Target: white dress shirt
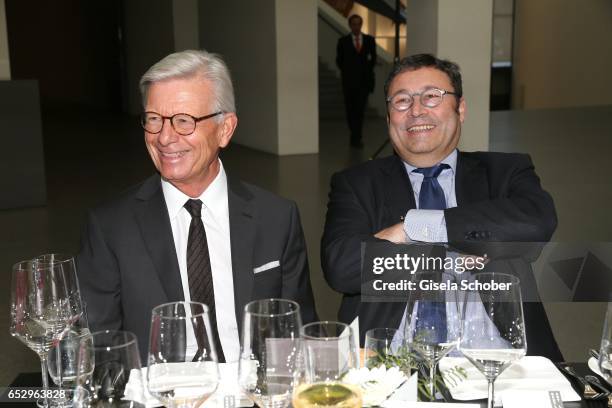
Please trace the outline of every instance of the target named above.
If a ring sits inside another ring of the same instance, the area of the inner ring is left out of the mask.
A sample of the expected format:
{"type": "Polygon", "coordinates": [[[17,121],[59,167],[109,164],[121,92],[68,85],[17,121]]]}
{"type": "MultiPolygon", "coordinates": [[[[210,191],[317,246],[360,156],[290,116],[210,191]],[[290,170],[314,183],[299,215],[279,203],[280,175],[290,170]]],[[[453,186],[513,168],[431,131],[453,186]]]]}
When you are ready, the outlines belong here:
{"type": "MultiPolygon", "coordinates": [[[[412,209],[407,212],[404,221],[404,230],[408,238],[413,241],[437,243],[447,243],[448,241],[444,210],[412,209]]],[[[455,187],[455,181],[458,153],[456,149],[439,163],[446,163],[450,168],[443,169],[437,179],[444,193],[447,208],[452,208],[457,206],[455,187]]],[[[481,302],[468,302],[464,311],[466,320],[472,325],[478,325],[486,327],[491,336],[498,340],[501,348],[504,343],[495,327],[485,313],[481,302]]],[[[417,207],[418,207],[420,191],[424,175],[413,171],[417,168],[405,162],[403,163],[410,179],[417,207]]],[[[456,308],[447,302],[446,313],[448,322],[460,323],[456,308]]],[[[403,334],[407,310],[406,308],[399,327],[399,332],[403,334]]],[[[456,257],[461,255],[454,252],[448,251],[446,257],[456,257]]],[[[449,334],[452,329],[458,329],[457,324],[448,324],[449,334]]],[[[415,323],[415,316],[411,317],[411,328],[415,323]]],[[[467,279],[471,272],[466,272],[463,277],[467,279]]],[[[455,272],[447,270],[448,274],[455,272]]],[[[450,355],[458,355],[456,352],[450,355]]]]}
{"type": "MultiPolygon", "coordinates": [[[[215,298],[215,308],[218,331],[224,354],[227,362],[237,361],[239,357],[240,344],[235,310],[230,235],[227,178],[223,165],[219,159],[220,167],[218,175],[199,197],[189,197],[179,190],[169,182],[162,178],[162,188],[168,211],[175,245],[184,296],[186,301],[191,301],[188,281],[187,266],[187,248],[189,228],[191,221],[191,214],[183,207],[188,199],[199,199],[203,202],[201,214],[206,233],[210,258],[215,298]]],[[[197,349],[197,344],[193,333],[188,333],[188,351],[197,349]]]]}

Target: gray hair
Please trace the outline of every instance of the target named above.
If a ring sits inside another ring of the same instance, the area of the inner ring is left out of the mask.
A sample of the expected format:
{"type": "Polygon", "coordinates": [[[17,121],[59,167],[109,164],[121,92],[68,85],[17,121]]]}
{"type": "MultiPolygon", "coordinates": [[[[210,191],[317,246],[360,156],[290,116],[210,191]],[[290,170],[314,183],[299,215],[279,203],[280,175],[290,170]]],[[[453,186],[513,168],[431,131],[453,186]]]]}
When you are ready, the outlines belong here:
{"type": "MultiPolygon", "coordinates": [[[[148,90],[151,84],[168,79],[185,78],[196,76],[200,76],[212,84],[214,95],[213,111],[235,112],[235,101],[233,87],[229,71],[225,63],[219,55],[202,50],[187,50],[168,55],[148,69],[142,77],[140,81],[140,90],[142,98],[143,106],[146,104],[148,90]]],[[[218,120],[222,121],[222,116],[218,116],[218,120]]]]}

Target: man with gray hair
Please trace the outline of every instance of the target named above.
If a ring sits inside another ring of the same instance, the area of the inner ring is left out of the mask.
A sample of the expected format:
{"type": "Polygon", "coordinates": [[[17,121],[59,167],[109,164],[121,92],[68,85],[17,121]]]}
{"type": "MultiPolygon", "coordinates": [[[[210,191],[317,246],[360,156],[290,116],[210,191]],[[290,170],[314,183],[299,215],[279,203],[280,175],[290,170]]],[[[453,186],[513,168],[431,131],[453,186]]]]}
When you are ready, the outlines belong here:
{"type": "MultiPolygon", "coordinates": [[[[184,51],[169,55],[151,67],[142,77],[140,83],[144,110],[141,121],[147,149],[159,173],[123,193],[119,198],[90,211],[82,236],[82,247],[76,261],[82,294],[87,303],[90,325],[93,330],[120,329],[134,332],[138,337],[141,356],[146,356],[152,308],[159,304],[182,300],[203,302],[209,306],[214,341],[220,361],[236,361],[239,356],[239,333],[244,305],[251,300],[265,298],[283,298],[295,300],[300,304],[304,322],[316,320],[304,238],[296,203],[235,179],[227,174],[219,157],[220,150],[228,145],[237,126],[233,88],[227,67],[219,56],[203,51],[184,51]]],[[[202,348],[194,344],[195,353],[202,348]]]]}

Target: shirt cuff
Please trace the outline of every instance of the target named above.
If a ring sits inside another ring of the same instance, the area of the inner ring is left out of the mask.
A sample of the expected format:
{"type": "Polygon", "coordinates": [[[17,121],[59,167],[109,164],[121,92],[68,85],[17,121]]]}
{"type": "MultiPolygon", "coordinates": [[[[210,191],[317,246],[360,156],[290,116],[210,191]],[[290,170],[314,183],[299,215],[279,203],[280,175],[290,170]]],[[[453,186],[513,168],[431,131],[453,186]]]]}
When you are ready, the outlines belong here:
{"type": "Polygon", "coordinates": [[[444,214],[444,210],[429,210],[413,209],[408,211],[405,217],[403,227],[408,238],[413,241],[443,243],[447,243],[448,239],[444,214]]]}

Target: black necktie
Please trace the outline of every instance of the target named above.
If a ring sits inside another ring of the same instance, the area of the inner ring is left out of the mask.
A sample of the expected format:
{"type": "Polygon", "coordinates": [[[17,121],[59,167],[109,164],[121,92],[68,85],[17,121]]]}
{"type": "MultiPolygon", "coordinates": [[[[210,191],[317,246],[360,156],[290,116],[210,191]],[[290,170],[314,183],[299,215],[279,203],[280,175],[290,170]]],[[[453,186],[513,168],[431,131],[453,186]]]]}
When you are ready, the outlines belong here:
{"type": "MultiPolygon", "coordinates": [[[[421,334],[426,342],[437,343],[442,343],[446,341],[447,337],[446,307],[445,302],[440,302],[428,300],[421,300],[422,304],[417,315],[417,326],[422,330],[421,334]]],[[[424,168],[418,168],[412,171],[423,174],[423,179],[419,195],[419,209],[431,209],[442,210],[446,209],[446,202],[444,192],[437,179],[439,175],[445,168],[449,168],[449,165],[443,163],[432,167],[424,168]]],[[[446,254],[443,248],[434,246],[429,256],[444,258],[446,254]]]]}
{"type": "MultiPolygon", "coordinates": [[[[187,249],[187,267],[188,281],[191,299],[192,301],[205,303],[209,308],[209,316],[212,329],[212,335],[219,362],[225,362],[224,355],[218,333],[216,320],[215,307],[215,299],[211,266],[206,234],[204,226],[201,217],[202,200],[189,199],[184,206],[191,215],[191,220],[189,229],[187,249]]],[[[196,339],[198,343],[198,352],[194,358],[195,361],[200,356],[202,348],[205,343],[202,333],[196,333],[196,339]]]]}

